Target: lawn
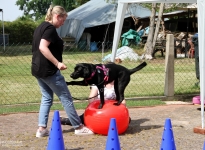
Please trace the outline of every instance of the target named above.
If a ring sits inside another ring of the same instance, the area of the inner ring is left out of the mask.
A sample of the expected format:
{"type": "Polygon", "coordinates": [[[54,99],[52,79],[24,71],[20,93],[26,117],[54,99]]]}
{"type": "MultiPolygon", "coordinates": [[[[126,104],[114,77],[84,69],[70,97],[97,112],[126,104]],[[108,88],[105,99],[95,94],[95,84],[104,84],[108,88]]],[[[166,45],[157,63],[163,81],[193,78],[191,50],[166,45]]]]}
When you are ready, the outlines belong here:
{"type": "MultiPolygon", "coordinates": [[[[31,64],[31,52],[30,45],[25,46],[10,46],[5,52],[0,55],[0,95],[1,93],[0,101],[0,105],[26,104],[35,103],[39,103],[41,96],[37,82],[35,78],[31,74],[30,68],[31,64]]],[[[164,61],[164,57],[157,57],[157,59],[151,60],[146,61],[148,65],[144,68],[131,76],[131,80],[125,91],[125,97],[130,98],[148,96],[164,96],[164,71],[165,66],[164,61]]],[[[175,94],[191,94],[199,92],[199,87],[196,87],[195,84],[197,80],[195,76],[195,64],[194,59],[184,58],[175,59],[175,94]]],[[[78,51],[65,50],[63,57],[64,62],[67,66],[67,70],[62,71],[66,81],[71,81],[70,75],[73,70],[76,63],[84,62],[91,63],[102,63],[102,58],[107,55],[111,53],[110,49],[103,53],[101,52],[92,52],[86,51],[76,52],[78,51]]],[[[75,101],[76,100],[86,100],[88,96],[89,91],[89,87],[69,86],[69,89],[75,101]]],[[[122,65],[128,68],[132,68],[140,64],[143,60],[133,61],[127,60],[123,60],[122,65]]],[[[56,102],[59,102],[56,96],[54,98],[56,102]]],[[[138,50],[135,51],[138,53],[138,50]]]]}

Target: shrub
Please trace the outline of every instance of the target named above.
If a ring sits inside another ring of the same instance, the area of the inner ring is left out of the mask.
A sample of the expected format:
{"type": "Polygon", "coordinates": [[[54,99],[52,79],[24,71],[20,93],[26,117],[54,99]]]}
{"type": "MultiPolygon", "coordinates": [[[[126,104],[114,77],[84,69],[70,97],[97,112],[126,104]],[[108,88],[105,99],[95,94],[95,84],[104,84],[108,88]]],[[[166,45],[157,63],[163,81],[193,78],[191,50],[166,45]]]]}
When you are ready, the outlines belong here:
{"type": "Polygon", "coordinates": [[[35,29],[38,25],[39,24],[31,20],[15,20],[17,21],[9,22],[4,22],[4,26],[5,34],[9,34],[9,42],[10,44],[17,43],[27,43],[31,42],[33,37],[33,33],[35,29]]]}

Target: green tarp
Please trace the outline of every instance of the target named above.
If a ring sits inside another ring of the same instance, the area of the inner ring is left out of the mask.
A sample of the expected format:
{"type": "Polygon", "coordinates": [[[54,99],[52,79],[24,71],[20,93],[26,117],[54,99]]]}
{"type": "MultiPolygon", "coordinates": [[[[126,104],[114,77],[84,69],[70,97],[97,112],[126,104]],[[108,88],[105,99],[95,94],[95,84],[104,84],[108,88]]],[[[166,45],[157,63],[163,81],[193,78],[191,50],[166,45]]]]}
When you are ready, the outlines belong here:
{"type": "Polygon", "coordinates": [[[138,45],[141,40],[140,36],[139,35],[135,30],[131,29],[127,32],[125,33],[120,37],[124,38],[122,40],[122,46],[130,46],[131,43],[133,43],[137,45],[138,45]]]}

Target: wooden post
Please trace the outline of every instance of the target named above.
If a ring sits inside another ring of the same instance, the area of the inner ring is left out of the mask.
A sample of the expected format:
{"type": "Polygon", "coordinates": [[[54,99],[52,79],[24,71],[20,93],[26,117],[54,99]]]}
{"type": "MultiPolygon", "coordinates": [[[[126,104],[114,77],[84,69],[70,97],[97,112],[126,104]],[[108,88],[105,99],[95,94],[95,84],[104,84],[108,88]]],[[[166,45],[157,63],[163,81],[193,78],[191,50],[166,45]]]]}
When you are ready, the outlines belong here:
{"type": "Polygon", "coordinates": [[[167,96],[168,99],[174,96],[174,38],[173,34],[167,34],[166,41],[166,48],[165,65],[165,82],[164,91],[164,95],[167,96]]]}

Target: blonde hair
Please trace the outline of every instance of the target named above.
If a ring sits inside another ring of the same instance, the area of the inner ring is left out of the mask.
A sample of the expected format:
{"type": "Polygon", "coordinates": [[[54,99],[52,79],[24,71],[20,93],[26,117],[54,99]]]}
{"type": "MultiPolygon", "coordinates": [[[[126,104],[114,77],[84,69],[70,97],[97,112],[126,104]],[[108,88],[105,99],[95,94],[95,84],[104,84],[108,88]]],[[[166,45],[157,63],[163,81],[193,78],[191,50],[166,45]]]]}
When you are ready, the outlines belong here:
{"type": "Polygon", "coordinates": [[[65,10],[62,6],[54,6],[50,5],[50,6],[45,17],[45,21],[51,21],[53,16],[53,14],[57,14],[63,16],[67,16],[67,12],[65,10]]]}

